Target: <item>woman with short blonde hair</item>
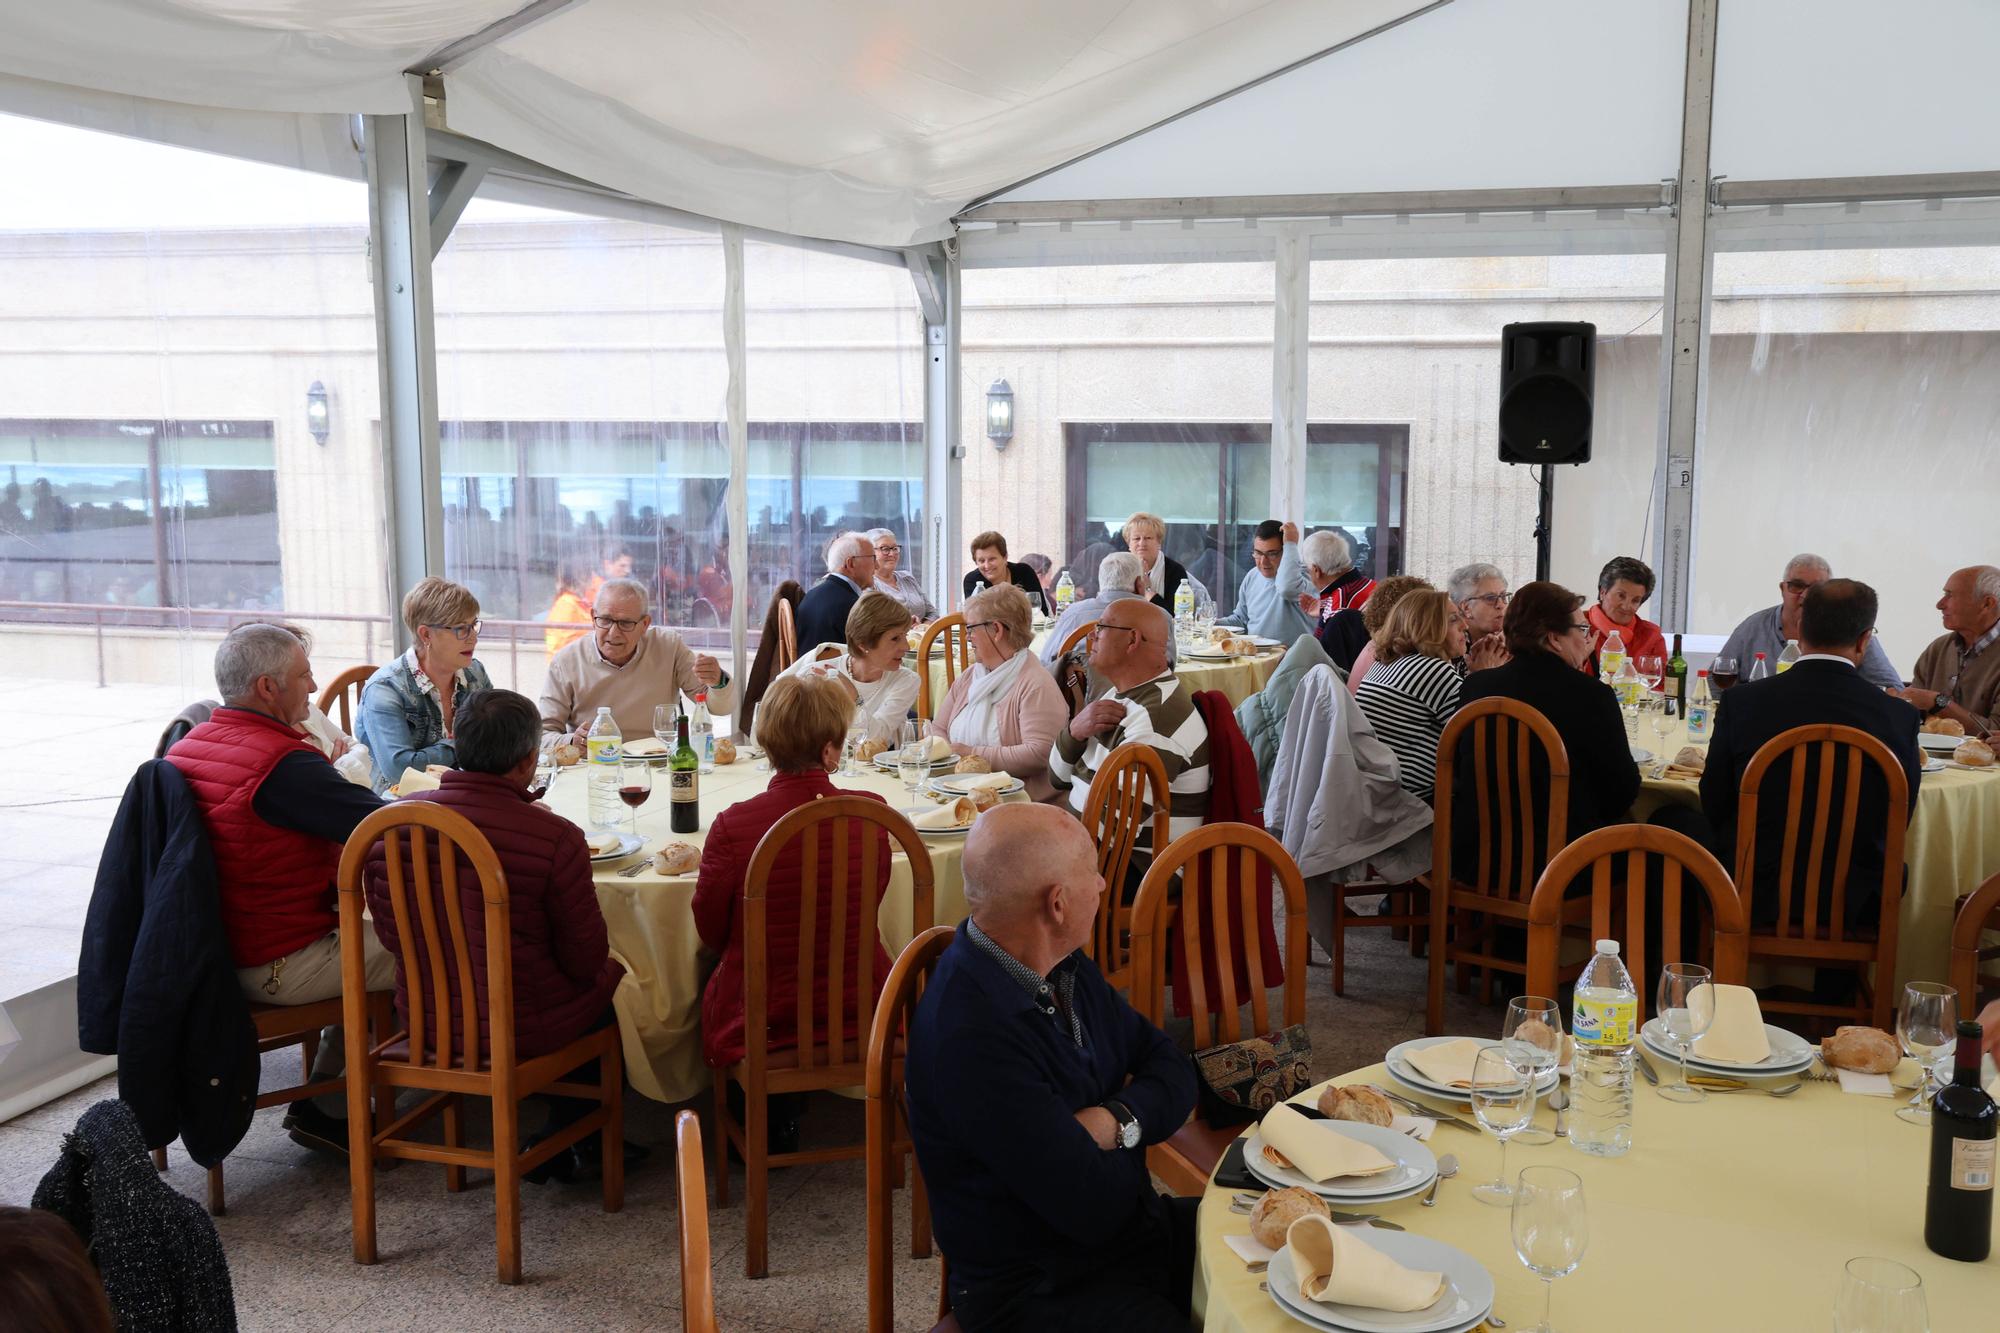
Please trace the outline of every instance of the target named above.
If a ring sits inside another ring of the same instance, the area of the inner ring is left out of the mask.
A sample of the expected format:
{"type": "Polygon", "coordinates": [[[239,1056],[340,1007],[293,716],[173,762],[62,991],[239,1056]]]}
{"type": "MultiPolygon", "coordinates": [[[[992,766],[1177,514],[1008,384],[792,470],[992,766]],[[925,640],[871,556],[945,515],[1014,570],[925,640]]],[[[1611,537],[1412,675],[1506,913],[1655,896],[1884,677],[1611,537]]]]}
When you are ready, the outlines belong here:
{"type": "Polygon", "coordinates": [[[1356,692],[1356,701],[1378,735],[1397,756],[1401,785],[1427,802],[1434,799],[1438,743],[1446,725],[1458,709],[1465,673],[1461,663],[1467,648],[1461,615],[1445,591],[1415,590],[1398,600],[1375,641],[1376,660],[1356,692]]]}
{"type": "Polygon", "coordinates": [[[816,767],[827,770],[838,766],[852,708],[844,693],[831,682],[814,678],[784,677],[770,688],[756,718],[756,740],[766,751],[774,772],[793,774],[809,772],[816,767]]]}
{"type": "Polygon", "coordinates": [[[1027,564],[1008,560],[1008,542],[1001,532],[990,530],[977,534],[969,544],[975,567],[963,577],[962,594],[968,598],[988,588],[1012,585],[1028,596],[1032,605],[1047,613],[1049,608],[1039,577],[1027,564]]]}
{"type": "MultiPolygon", "coordinates": [[[[826,643],[802,655],[781,677],[810,677],[831,680],[844,687],[851,701],[851,725],[862,728],[869,740],[893,742],[919,692],[918,676],[902,664],[908,649],[909,611],[900,600],[873,589],[862,595],[849,612],[845,623],[846,643],[826,643]]],[[[767,693],[758,711],[770,705],[767,693]]]]}
{"type": "Polygon", "coordinates": [[[955,754],[983,758],[992,770],[1020,777],[1032,800],[1048,800],[1055,794],[1049,778],[1049,757],[1058,734],[1068,722],[1068,711],[1061,688],[1032,650],[1033,630],[1028,599],[1020,589],[1006,584],[976,594],[964,603],[965,631],[976,664],[954,680],[927,732],[946,739],[955,754]]]}
{"type": "Polygon", "coordinates": [[[478,600],[467,587],[433,575],[420,581],[402,600],[402,616],[415,642],[407,652],[376,671],[364,685],[354,738],[368,747],[375,769],[374,789],[380,794],[399,780],[404,769],[455,764],[453,726],[458,705],[471,693],[492,687],[490,677],[475,656],[480,628],[478,600]]]}
{"type": "Polygon", "coordinates": [[[1167,527],[1165,520],[1157,514],[1141,511],[1129,516],[1120,530],[1128,550],[1138,558],[1147,581],[1145,592],[1151,601],[1174,614],[1176,594],[1185,582],[1194,590],[1198,615],[1204,607],[1212,608],[1215,602],[1208,589],[1179,562],[1164,552],[1167,527]]]}

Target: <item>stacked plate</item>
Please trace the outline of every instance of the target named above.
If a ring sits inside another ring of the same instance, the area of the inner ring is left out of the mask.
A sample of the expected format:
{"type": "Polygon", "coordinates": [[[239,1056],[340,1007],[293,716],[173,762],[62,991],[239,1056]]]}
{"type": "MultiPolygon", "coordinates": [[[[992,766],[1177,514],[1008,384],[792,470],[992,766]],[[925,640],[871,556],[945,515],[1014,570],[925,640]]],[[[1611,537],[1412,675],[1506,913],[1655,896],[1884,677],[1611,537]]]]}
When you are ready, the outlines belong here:
{"type": "MultiPolygon", "coordinates": [[[[932,777],[928,785],[932,791],[957,796],[969,795],[973,790],[986,785],[993,774],[952,774],[932,777]]],[[[1025,784],[1019,779],[1010,777],[1008,782],[992,787],[1000,796],[1004,797],[1023,790],[1025,784]]]]}
{"type": "MultiPolygon", "coordinates": [[[[893,774],[898,771],[898,750],[888,750],[874,756],[873,761],[874,765],[886,772],[893,774]]],[[[932,760],[930,766],[933,772],[943,769],[954,769],[959,757],[953,753],[947,753],[941,758],[932,760]]]]}
{"type": "Polygon", "coordinates": [[[1380,1203],[1408,1197],[1426,1189],[1437,1174],[1437,1158],[1426,1145],[1390,1128],[1355,1122],[1329,1120],[1314,1122],[1315,1127],[1369,1144],[1397,1164],[1389,1171],[1362,1177],[1338,1177],[1319,1183],[1294,1168],[1277,1166],[1264,1157],[1262,1131],[1253,1131],[1245,1145],[1244,1162],[1251,1173],[1273,1187],[1301,1187],[1340,1207],[1380,1203]]]}
{"type": "Polygon", "coordinates": [[[1471,1256],[1443,1242],[1406,1232],[1392,1232],[1363,1227],[1349,1232],[1409,1269],[1443,1272],[1447,1282],[1445,1293],[1428,1308],[1402,1313],[1307,1299],[1300,1290],[1287,1248],[1281,1248],[1268,1265],[1267,1283],[1272,1299],[1279,1309],[1306,1327],[1340,1333],[1467,1333],[1480,1325],[1491,1311],[1496,1290],[1490,1274],[1471,1256]]]}
{"type": "MultiPolygon", "coordinates": [[[[1385,1064],[1392,1081],[1405,1088],[1433,1098],[1470,1104],[1469,1089],[1439,1083],[1420,1071],[1410,1062],[1409,1053],[1435,1045],[1460,1040],[1450,1035],[1412,1039],[1392,1047],[1385,1058],[1385,1064]]],[[[1560,1071],[1551,1070],[1537,1084],[1537,1094],[1544,1094],[1558,1082],[1560,1071]]],[[[1500,1046],[1499,1040],[1480,1039],[1482,1046],[1500,1046]]]]}
{"type": "MultiPolygon", "coordinates": [[[[1691,1053],[1687,1063],[1691,1072],[1726,1078],[1780,1077],[1804,1073],[1812,1065],[1816,1048],[1798,1035],[1766,1023],[1765,1028],[1771,1054],[1765,1061],[1755,1064],[1741,1064],[1708,1060],[1691,1053]]],[[[1654,1016],[1642,1026],[1640,1040],[1648,1052],[1676,1069],[1680,1058],[1679,1050],[1659,1018],[1654,1016]]]]}

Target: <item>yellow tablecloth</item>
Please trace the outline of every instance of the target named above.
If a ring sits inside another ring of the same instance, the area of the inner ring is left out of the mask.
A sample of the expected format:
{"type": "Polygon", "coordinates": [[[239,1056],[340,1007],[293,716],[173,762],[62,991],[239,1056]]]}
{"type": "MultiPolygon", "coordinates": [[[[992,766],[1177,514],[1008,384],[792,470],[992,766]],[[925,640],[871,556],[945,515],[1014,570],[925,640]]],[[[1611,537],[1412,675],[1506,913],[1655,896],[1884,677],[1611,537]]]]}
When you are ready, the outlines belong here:
{"type": "MultiPolygon", "coordinates": [[[[2000,1254],[1974,1266],[1931,1254],[1921,1239],[1930,1130],[1895,1119],[1896,1100],[1843,1094],[1836,1085],[1812,1082],[1785,1100],[1744,1092],[1717,1094],[1692,1107],[1666,1102],[1641,1079],[1635,1089],[1634,1148],[1618,1159],[1588,1157],[1562,1142],[1508,1148],[1508,1169],[1546,1163],[1575,1171],[1584,1184],[1590,1243],[1577,1270],[1554,1284],[1554,1322],[1558,1328],[1645,1333],[1654,1329],[1804,1330],[1828,1328],[1844,1262],[1858,1255],[1888,1256],[1918,1271],[1927,1291],[1931,1329],[1993,1328],[2000,1283],[2000,1254]]],[[[1439,1125],[1430,1146],[1459,1157],[1460,1174],[1441,1186],[1436,1207],[1424,1210],[1416,1198],[1371,1208],[1414,1232],[1455,1245],[1486,1265],[1497,1285],[1495,1314],[1524,1329],[1540,1315],[1541,1283],[1513,1253],[1507,1210],[1475,1201],[1469,1187],[1493,1177],[1499,1165],[1497,1141],[1439,1125]]],[[[1221,1237],[1248,1233],[1248,1218],[1229,1211],[1230,1190],[1210,1188],[1201,1204],[1193,1307],[1204,1333],[1297,1333],[1301,1326],[1277,1308],[1221,1237]]],[[[1379,1064],[1331,1081],[1388,1083],[1379,1064]]]]}
{"type": "MultiPolygon", "coordinates": [[[[1909,874],[1899,917],[1897,981],[1946,981],[1955,900],[2000,870],[2000,769],[1979,772],[1951,768],[1922,775],[1916,808],[1906,835],[1905,860],[1909,874]]],[[[1648,778],[1633,811],[1641,819],[1668,801],[1697,805],[1700,797],[1694,782],[1648,778]]],[[[1672,758],[1685,742],[1685,727],[1676,727],[1662,747],[1649,725],[1642,725],[1638,744],[1672,758]]]]}
{"type": "MultiPolygon", "coordinates": [[[[701,1056],[700,997],[715,956],[702,949],[691,914],[694,876],[666,878],[649,869],[627,879],[616,872],[650,856],[667,840],[701,843],[717,812],[764,790],[772,776],[747,758],[701,776],[700,830],[687,836],[671,832],[666,769],[657,768],[654,797],[639,811],[637,825],[646,847],[629,858],[593,864],[594,881],[613,951],[629,969],[614,995],[628,1076],[635,1089],[665,1103],[687,1100],[709,1085],[710,1076],[701,1056]]],[[[966,916],[961,868],[964,835],[926,836],[934,877],[934,923],[955,924],[966,916]]],[[[911,882],[907,860],[898,853],[878,916],[884,945],[893,957],[913,936],[911,882]]],[[[587,795],[585,765],[563,771],[547,801],[556,812],[586,827],[587,795]]],[[[833,777],[836,787],[879,793],[898,809],[910,805],[899,779],[871,768],[868,772],[833,777]]]]}

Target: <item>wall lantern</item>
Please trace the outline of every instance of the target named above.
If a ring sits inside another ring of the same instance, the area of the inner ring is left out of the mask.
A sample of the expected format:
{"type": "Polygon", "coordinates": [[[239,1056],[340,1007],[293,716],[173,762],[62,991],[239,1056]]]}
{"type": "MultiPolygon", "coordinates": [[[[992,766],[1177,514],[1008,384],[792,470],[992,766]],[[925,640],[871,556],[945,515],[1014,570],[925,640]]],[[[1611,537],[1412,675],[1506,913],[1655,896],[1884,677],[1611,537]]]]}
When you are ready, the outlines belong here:
{"type": "Polygon", "coordinates": [[[1004,449],[1014,436],[1014,393],[1007,381],[1002,377],[991,384],[986,393],[986,435],[997,448],[1004,449]]]}
{"type": "Polygon", "coordinates": [[[320,446],[326,445],[330,432],[330,412],[328,391],[320,381],[315,380],[309,387],[306,397],[306,417],[309,431],[320,446]]]}

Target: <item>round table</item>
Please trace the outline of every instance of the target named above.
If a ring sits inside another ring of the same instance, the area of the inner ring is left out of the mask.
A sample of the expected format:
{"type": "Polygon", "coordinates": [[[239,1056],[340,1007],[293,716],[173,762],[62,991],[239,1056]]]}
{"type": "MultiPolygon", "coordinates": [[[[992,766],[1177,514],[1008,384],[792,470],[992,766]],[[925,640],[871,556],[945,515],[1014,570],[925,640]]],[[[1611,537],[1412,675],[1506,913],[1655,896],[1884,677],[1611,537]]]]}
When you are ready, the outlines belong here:
{"type": "MultiPolygon", "coordinates": [[[[1283,659],[1284,647],[1275,647],[1252,655],[1216,660],[1193,660],[1184,657],[1175,664],[1175,673],[1194,691],[1213,690],[1222,692],[1234,707],[1263,689],[1283,659]]],[[[930,680],[933,712],[940,706],[949,687],[945,677],[942,641],[934,642],[926,668],[930,680]]],[[[1048,629],[1038,630],[1030,650],[1040,655],[1046,641],[1048,629]]],[[[914,649],[905,662],[916,670],[914,649]]]]}
{"type": "MultiPolygon", "coordinates": [[[[1640,1078],[1635,1089],[1634,1148],[1618,1159],[1589,1157],[1559,1140],[1543,1146],[1511,1145],[1508,1169],[1546,1163],[1575,1171],[1584,1182],[1590,1241],[1578,1270],[1554,1284],[1554,1324],[1563,1330],[1786,1330],[1827,1328],[1845,1260],[1862,1254],[1892,1258],[1918,1271],[1925,1284],[1933,1330],[1992,1328],[2000,1314],[2000,1254],[1973,1266],[1931,1254],[1921,1239],[1930,1130],[1895,1119],[1896,1099],[1843,1094],[1837,1084],[1812,1082],[1783,1100],[1749,1092],[1717,1093],[1695,1106],[1666,1102],[1640,1078]]],[[[1497,1284],[1495,1311],[1514,1329],[1533,1325],[1542,1307],[1541,1283],[1513,1254],[1507,1210],[1474,1201],[1470,1187],[1496,1174],[1498,1143],[1440,1123],[1429,1141],[1435,1152],[1457,1154],[1460,1173],[1440,1187],[1436,1207],[1427,1210],[1414,1198],[1372,1208],[1411,1231],[1453,1244],[1484,1264],[1497,1284]]],[[[1204,1333],[1294,1333],[1304,1326],[1280,1311],[1222,1237],[1248,1234],[1248,1218],[1229,1210],[1231,1191],[1210,1186],[1201,1203],[1193,1306],[1204,1333]]],[[[1391,1084],[1379,1064],[1330,1081],[1391,1084]]],[[[1547,1127],[1553,1114],[1543,1107],[1537,1117],[1547,1127]]]]}
{"type": "MultiPolygon", "coordinates": [[[[671,832],[666,766],[656,767],[654,796],[638,811],[637,826],[646,846],[628,857],[593,863],[593,878],[613,952],[628,969],[614,996],[628,1077],[636,1090],[665,1103],[689,1100],[709,1085],[710,1074],[701,1057],[700,994],[715,957],[701,945],[692,915],[695,875],[664,877],[650,869],[650,857],[665,841],[680,840],[700,845],[720,810],[764,791],[772,775],[747,756],[700,776],[700,828],[691,835],[671,832]],[[648,867],[630,878],[617,873],[636,864],[648,867]]],[[[933,868],[933,924],[955,924],[966,916],[961,868],[964,834],[924,835],[933,868]]],[[[907,858],[896,853],[877,918],[883,943],[892,957],[913,937],[911,882],[907,858]]],[[[587,764],[562,770],[545,801],[555,812],[587,828],[587,764]]],[[[834,775],[835,787],[877,793],[899,810],[911,805],[898,777],[870,766],[860,773],[834,775]]],[[[1026,800],[1025,792],[1008,799],[1026,800]]]]}

